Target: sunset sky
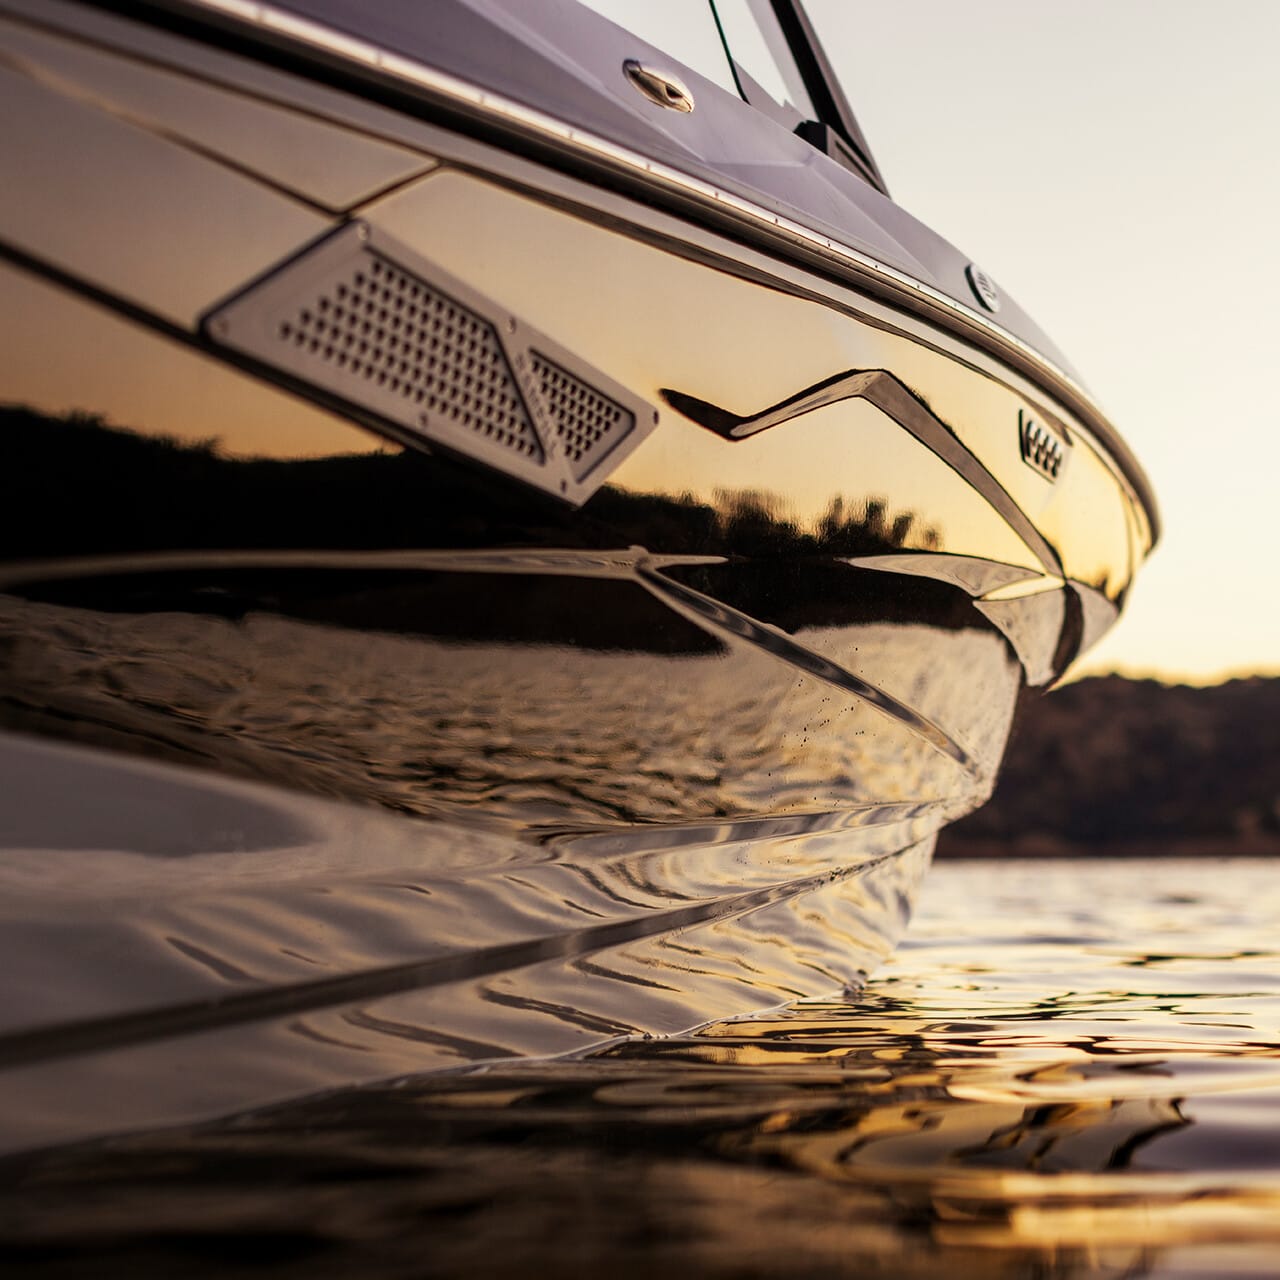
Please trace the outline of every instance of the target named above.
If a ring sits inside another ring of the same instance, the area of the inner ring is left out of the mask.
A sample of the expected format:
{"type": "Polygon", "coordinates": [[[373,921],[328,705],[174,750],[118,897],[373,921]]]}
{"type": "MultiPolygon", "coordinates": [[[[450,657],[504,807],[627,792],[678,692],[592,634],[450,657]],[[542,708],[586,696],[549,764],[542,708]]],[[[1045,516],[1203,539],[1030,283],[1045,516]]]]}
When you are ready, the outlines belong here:
{"type": "Polygon", "coordinates": [[[1214,4],[1148,0],[1091,0],[1028,4],[1023,0],[903,0],[875,5],[807,0],[896,201],[964,250],[1027,308],[1062,349],[1135,450],[1154,482],[1165,522],[1164,541],[1138,582],[1123,621],[1076,673],[1114,669],[1200,683],[1252,671],[1280,672],[1280,597],[1274,560],[1280,547],[1280,411],[1274,391],[1280,330],[1280,97],[1274,64],[1280,45],[1280,5],[1258,0],[1214,4]]]}

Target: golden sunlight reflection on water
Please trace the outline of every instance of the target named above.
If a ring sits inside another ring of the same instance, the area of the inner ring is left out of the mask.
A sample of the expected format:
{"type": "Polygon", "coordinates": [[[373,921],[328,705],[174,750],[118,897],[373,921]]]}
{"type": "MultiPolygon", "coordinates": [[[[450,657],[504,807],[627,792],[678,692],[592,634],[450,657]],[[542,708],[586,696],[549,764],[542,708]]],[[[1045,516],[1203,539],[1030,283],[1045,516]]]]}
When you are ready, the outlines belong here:
{"type": "Polygon", "coordinates": [[[646,1275],[665,1267],[721,1277],[788,1274],[985,1277],[1273,1276],[1280,1251],[1280,877],[1267,861],[945,862],[932,871],[916,923],[898,954],[858,997],[800,1003],[671,1039],[626,1042],[588,1058],[513,1065],[336,1094],[207,1128],[147,1134],[8,1164],[11,1194],[0,1227],[35,1275],[89,1274],[106,1261],[213,1276],[235,1262],[255,1261],[265,1275],[586,1274],[646,1275]]]}

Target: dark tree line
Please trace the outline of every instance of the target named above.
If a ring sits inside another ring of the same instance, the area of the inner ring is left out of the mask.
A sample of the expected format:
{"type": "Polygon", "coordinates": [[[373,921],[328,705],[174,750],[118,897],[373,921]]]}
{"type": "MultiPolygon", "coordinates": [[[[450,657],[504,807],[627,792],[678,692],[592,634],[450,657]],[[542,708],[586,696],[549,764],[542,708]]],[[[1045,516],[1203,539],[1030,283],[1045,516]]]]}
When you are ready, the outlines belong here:
{"type": "Polygon", "coordinates": [[[996,791],[988,805],[944,835],[940,846],[943,853],[1059,852],[1068,853],[1280,853],[1280,678],[1241,678],[1213,687],[1172,686],[1111,676],[1088,679],[1025,701],[996,791]]]}

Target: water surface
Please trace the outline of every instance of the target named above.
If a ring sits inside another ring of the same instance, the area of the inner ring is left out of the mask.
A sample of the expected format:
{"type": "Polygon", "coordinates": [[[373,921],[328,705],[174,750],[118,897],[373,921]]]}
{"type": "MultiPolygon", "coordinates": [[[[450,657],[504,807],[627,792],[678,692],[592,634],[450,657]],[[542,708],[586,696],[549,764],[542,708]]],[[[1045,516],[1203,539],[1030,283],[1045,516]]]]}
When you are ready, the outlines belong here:
{"type": "Polygon", "coordinates": [[[623,1277],[655,1274],[1005,1277],[1272,1276],[1280,1273],[1280,867],[1262,860],[942,862],[931,871],[916,920],[894,959],[856,996],[800,1003],[675,1039],[620,1043],[595,1056],[425,1078],[334,1095],[202,1128],[147,1134],[4,1162],[0,1267],[38,1276],[251,1273],[279,1277],[560,1274],[623,1277]]]}

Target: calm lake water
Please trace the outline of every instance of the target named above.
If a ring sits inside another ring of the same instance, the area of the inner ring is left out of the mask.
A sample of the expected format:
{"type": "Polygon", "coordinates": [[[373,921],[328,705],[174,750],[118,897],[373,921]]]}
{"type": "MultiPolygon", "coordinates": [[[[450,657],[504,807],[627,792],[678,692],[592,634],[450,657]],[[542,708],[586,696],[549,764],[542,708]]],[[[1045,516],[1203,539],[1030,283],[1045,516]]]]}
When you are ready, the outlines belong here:
{"type": "Polygon", "coordinates": [[[518,1066],[349,1092],[210,1127],[117,1140],[0,1165],[0,1272],[27,1275],[333,1276],[690,1274],[720,1276],[1203,1277],[1280,1275],[1280,864],[1249,860],[942,862],[931,871],[915,922],[892,962],[857,997],[805,1002],[673,1040],[624,1043],[591,1058],[518,1066]]]}

